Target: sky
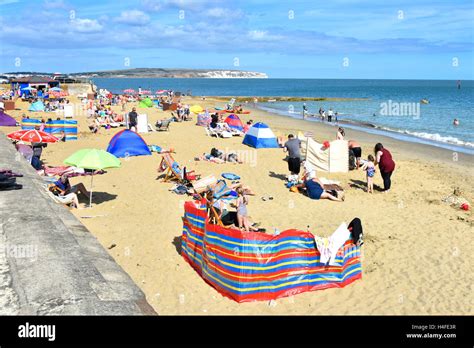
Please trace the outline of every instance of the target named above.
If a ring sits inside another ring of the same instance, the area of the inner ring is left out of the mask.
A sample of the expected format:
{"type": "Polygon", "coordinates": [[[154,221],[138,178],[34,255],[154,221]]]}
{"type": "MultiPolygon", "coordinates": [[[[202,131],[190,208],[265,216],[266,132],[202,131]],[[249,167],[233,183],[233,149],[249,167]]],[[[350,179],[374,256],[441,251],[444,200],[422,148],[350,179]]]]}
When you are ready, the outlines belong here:
{"type": "Polygon", "coordinates": [[[0,72],[29,71],[63,73],[138,68],[170,68],[229,69],[264,72],[273,78],[361,78],[384,79],[474,79],[474,0],[398,0],[394,1],[366,0],[294,0],[290,1],[276,0],[193,0],[0,0],[0,72]]]}

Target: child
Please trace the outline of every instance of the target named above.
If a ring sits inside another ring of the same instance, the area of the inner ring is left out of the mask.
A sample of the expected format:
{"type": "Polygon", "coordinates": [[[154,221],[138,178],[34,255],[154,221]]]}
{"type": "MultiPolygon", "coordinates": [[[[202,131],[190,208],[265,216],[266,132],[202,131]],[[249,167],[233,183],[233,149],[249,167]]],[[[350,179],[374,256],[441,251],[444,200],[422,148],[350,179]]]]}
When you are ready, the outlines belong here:
{"type": "Polygon", "coordinates": [[[244,191],[240,186],[237,190],[238,197],[236,202],[237,208],[237,214],[238,224],[240,229],[245,228],[245,232],[249,232],[249,226],[248,215],[247,211],[248,199],[244,192],[244,191]]]}
{"type": "Polygon", "coordinates": [[[368,161],[366,161],[362,167],[362,170],[366,171],[367,181],[367,192],[369,193],[373,193],[373,178],[375,174],[375,166],[374,164],[375,158],[371,155],[368,156],[368,161]]]}

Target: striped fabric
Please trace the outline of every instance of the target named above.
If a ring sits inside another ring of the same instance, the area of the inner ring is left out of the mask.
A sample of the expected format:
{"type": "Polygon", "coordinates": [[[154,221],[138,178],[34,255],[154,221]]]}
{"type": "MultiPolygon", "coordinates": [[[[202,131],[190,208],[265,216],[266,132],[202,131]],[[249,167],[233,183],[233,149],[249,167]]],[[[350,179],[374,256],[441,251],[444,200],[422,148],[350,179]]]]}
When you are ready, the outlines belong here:
{"type": "Polygon", "coordinates": [[[261,122],[258,122],[251,127],[246,134],[243,140],[243,144],[256,148],[278,148],[279,146],[276,138],[274,134],[270,128],[265,124],[261,122]]]}
{"type": "Polygon", "coordinates": [[[203,279],[222,294],[240,303],[252,301],[270,300],[293,295],[308,291],[320,290],[335,287],[343,287],[361,278],[360,247],[348,241],[338,252],[336,259],[337,266],[325,266],[319,262],[319,254],[312,233],[296,230],[285,230],[276,237],[262,233],[247,233],[207,223],[206,205],[202,203],[186,202],[183,223],[182,246],[182,256],[197,272],[203,279]]]}
{"type": "MultiPolygon", "coordinates": [[[[66,141],[77,140],[78,125],[76,120],[54,120],[45,122],[44,132],[51,134],[57,137],[64,130],[66,137],[66,141]]],[[[21,126],[23,130],[29,130],[34,129],[35,126],[41,126],[41,121],[37,119],[23,119],[21,126]]]]}

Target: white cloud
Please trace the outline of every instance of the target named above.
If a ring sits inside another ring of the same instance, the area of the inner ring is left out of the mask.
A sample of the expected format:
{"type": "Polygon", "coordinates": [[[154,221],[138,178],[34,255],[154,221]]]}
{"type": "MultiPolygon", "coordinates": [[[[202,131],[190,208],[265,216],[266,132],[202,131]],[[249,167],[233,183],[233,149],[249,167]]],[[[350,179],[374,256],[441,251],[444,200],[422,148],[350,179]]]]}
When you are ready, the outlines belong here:
{"type": "Polygon", "coordinates": [[[97,20],[89,19],[84,19],[76,18],[78,19],[71,20],[71,25],[73,29],[74,30],[78,32],[89,33],[102,31],[103,27],[97,20]]]}
{"type": "Polygon", "coordinates": [[[137,10],[132,10],[128,11],[122,11],[120,17],[116,18],[116,22],[122,23],[130,25],[139,26],[148,24],[150,22],[150,18],[148,15],[141,11],[137,10]]]}

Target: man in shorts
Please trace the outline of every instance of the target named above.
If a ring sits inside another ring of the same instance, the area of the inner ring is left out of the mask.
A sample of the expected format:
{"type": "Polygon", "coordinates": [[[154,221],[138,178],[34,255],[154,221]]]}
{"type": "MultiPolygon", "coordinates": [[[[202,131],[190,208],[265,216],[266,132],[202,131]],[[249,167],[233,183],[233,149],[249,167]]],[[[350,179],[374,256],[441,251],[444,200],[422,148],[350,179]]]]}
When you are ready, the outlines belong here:
{"type": "Polygon", "coordinates": [[[132,130],[136,132],[137,130],[137,121],[138,115],[134,106],[128,116],[129,118],[129,129],[132,130]]]}
{"type": "Polygon", "coordinates": [[[288,141],[285,143],[283,148],[284,152],[288,152],[288,168],[292,176],[293,175],[299,175],[300,171],[301,156],[300,151],[301,146],[301,142],[299,139],[295,138],[293,134],[288,135],[288,141]]]}
{"type": "Polygon", "coordinates": [[[357,170],[360,166],[360,160],[362,156],[362,150],[359,144],[354,140],[349,140],[348,142],[348,146],[353,152],[356,159],[356,168],[357,170]]]}

